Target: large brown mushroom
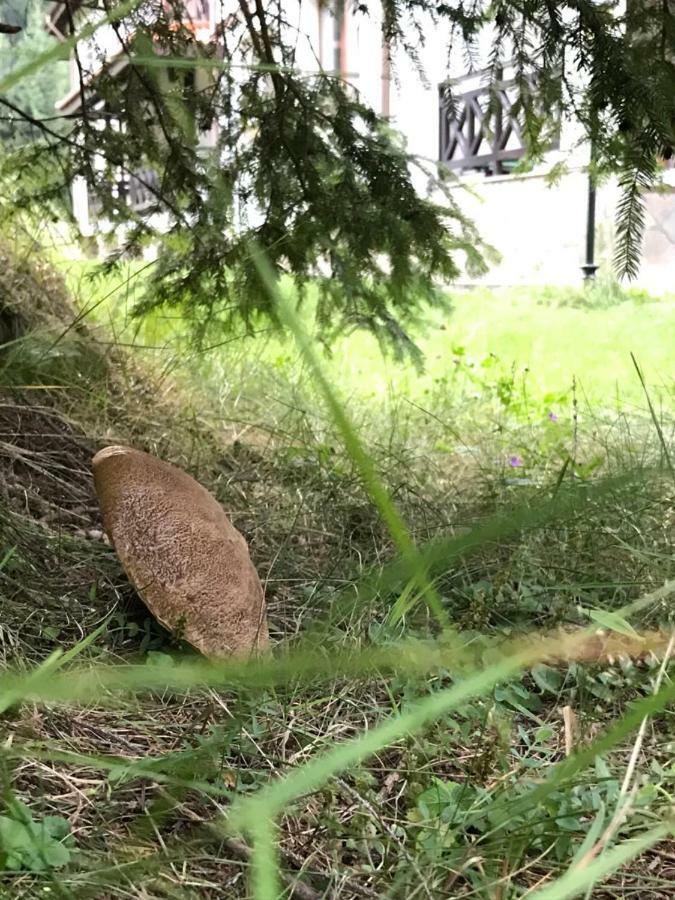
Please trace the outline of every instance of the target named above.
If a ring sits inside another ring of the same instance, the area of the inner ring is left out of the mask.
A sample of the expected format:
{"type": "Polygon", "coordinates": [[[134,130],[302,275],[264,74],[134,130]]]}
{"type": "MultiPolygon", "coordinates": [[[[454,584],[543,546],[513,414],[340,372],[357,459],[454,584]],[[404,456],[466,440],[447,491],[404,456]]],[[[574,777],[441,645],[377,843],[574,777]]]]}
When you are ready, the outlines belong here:
{"type": "Polygon", "coordinates": [[[250,558],[246,541],[231,523],[216,499],[187,473],[149,454],[123,446],[112,446],[99,451],[92,460],[94,478],[105,530],[127,574],[150,611],[162,625],[209,657],[252,654],[266,648],[269,642],[262,586],[250,558]]]}

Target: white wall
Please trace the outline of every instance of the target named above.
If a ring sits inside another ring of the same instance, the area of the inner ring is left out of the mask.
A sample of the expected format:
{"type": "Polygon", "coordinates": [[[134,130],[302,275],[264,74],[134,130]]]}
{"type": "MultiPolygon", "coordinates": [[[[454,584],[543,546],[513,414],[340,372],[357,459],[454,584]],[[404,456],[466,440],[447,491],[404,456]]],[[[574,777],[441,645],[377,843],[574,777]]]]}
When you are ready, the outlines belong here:
{"type": "Polygon", "coordinates": [[[666,190],[662,193],[649,194],[646,201],[646,230],[641,271],[637,283],[653,293],[675,292],[675,168],[671,168],[666,176],[666,190]]]}

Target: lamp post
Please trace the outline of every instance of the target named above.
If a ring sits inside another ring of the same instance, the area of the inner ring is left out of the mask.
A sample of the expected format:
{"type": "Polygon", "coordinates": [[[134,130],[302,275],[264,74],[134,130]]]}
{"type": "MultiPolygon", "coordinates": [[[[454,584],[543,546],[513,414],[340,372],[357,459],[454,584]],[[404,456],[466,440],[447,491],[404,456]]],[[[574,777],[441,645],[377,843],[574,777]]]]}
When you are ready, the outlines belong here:
{"type": "Polygon", "coordinates": [[[598,266],[595,262],[595,222],[596,200],[596,189],[595,178],[593,169],[594,157],[594,150],[592,140],[591,144],[588,179],[587,200],[586,235],[586,244],[585,263],[581,267],[584,274],[584,280],[588,282],[594,280],[598,266]]]}

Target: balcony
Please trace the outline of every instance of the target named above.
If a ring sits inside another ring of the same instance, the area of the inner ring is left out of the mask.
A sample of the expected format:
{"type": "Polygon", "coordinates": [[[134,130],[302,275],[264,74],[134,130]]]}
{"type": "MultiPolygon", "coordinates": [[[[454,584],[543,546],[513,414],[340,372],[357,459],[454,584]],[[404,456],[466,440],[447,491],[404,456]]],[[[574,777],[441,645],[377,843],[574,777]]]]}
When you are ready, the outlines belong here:
{"type": "MultiPolygon", "coordinates": [[[[463,172],[476,171],[492,176],[508,174],[526,154],[527,148],[524,133],[523,114],[517,103],[517,86],[514,80],[499,82],[491,87],[484,85],[484,72],[458,80],[453,86],[439,85],[439,160],[451,169],[463,172]],[[463,88],[462,93],[454,93],[454,87],[463,88]]],[[[535,90],[534,80],[529,79],[530,89],[535,90]]],[[[557,146],[557,138],[551,145],[551,149],[557,146]]]]}
{"type": "Polygon", "coordinates": [[[158,202],[154,190],[159,190],[159,181],[157,175],[151,170],[141,170],[130,175],[119,184],[120,197],[125,197],[130,208],[138,214],[146,211],[158,202]]]}
{"type": "MultiPolygon", "coordinates": [[[[111,188],[112,193],[117,199],[126,203],[132,211],[140,215],[147,212],[158,205],[158,200],[154,190],[159,190],[159,180],[156,174],[151,170],[139,170],[134,173],[123,173],[111,188]]],[[[101,206],[95,192],[90,189],[88,193],[89,218],[95,220],[100,216],[101,206]]]]}

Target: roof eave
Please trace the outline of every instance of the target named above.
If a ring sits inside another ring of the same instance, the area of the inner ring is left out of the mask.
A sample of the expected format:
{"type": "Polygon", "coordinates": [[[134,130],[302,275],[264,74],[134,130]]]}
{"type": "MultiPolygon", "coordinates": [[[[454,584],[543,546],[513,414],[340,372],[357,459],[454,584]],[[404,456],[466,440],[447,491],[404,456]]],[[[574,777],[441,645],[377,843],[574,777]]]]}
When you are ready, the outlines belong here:
{"type": "Polygon", "coordinates": [[[120,74],[129,64],[129,58],[121,51],[117,56],[109,60],[88,78],[83,91],[82,86],[78,85],[62,98],[56,102],[55,107],[61,113],[65,115],[72,115],[82,108],[83,93],[85,102],[96,97],[95,84],[96,78],[105,71],[114,77],[120,74]]]}
{"type": "Polygon", "coordinates": [[[63,40],[66,36],[70,29],[70,18],[79,8],[82,4],[82,0],[52,0],[47,9],[45,18],[48,30],[63,40]]]}

